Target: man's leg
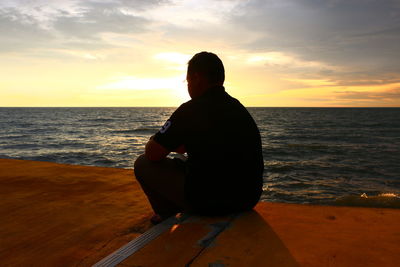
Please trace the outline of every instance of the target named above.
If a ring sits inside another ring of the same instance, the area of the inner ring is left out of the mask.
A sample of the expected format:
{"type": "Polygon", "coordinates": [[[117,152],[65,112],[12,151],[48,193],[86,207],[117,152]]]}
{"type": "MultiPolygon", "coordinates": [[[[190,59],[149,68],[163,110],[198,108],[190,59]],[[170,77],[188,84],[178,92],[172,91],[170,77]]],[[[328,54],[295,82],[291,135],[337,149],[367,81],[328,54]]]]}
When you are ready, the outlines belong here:
{"type": "Polygon", "coordinates": [[[186,211],[189,209],[184,197],[184,178],[185,180],[184,163],[175,160],[167,158],[158,162],[149,161],[143,154],[135,161],[134,172],[136,177],[149,200],[155,213],[165,217],[173,215],[177,213],[186,211]]]}

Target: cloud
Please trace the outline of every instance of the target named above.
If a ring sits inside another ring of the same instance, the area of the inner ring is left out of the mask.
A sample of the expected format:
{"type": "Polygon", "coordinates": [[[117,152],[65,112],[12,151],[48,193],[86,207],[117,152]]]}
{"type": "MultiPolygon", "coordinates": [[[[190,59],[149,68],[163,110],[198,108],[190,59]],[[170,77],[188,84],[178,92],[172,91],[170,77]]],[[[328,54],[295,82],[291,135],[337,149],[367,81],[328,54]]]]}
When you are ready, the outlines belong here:
{"type": "Polygon", "coordinates": [[[330,80],[339,86],[365,86],[384,85],[388,85],[398,83],[400,83],[400,74],[391,72],[386,73],[382,70],[374,72],[359,72],[355,71],[340,72],[325,74],[324,77],[330,80]]]}
{"type": "Polygon", "coordinates": [[[143,13],[146,9],[153,8],[158,5],[162,5],[167,3],[167,1],[157,0],[150,0],[128,1],[124,0],[104,1],[56,1],[52,2],[35,0],[37,1],[13,1],[0,3],[0,52],[19,51],[31,50],[36,48],[47,49],[54,49],[79,48],[83,50],[88,49],[94,49],[110,47],[116,45],[111,43],[102,35],[106,33],[123,34],[135,34],[150,31],[148,27],[152,24],[152,20],[148,19],[143,13]]]}
{"type": "Polygon", "coordinates": [[[126,76],[122,77],[114,77],[111,82],[101,85],[97,86],[96,89],[102,89],[109,90],[107,89],[115,90],[113,89],[130,90],[150,90],[169,89],[173,89],[178,88],[185,87],[184,78],[183,76],[167,77],[162,78],[158,77],[146,78],[130,76],[126,76]]]}
{"type": "Polygon", "coordinates": [[[244,44],[242,48],[263,52],[278,51],[295,54],[300,58],[306,61],[322,61],[328,65],[337,66],[357,67],[361,70],[370,71],[382,70],[387,71],[397,71],[400,67],[398,59],[400,52],[400,30],[398,26],[400,22],[400,1],[392,0],[379,1],[375,0],[368,1],[362,0],[289,0],[285,1],[271,0],[255,0],[244,2],[235,8],[229,21],[240,29],[257,33],[259,37],[244,44]]]}
{"type": "Polygon", "coordinates": [[[170,2],[169,0],[114,0],[88,0],[90,1],[85,0],[81,0],[81,4],[87,6],[87,7],[98,8],[104,8],[108,9],[113,8],[132,8],[132,9],[141,11],[149,9],[159,5],[164,5],[170,2]]]}
{"type": "Polygon", "coordinates": [[[164,61],[167,65],[167,69],[177,70],[179,71],[183,71],[187,69],[187,64],[190,59],[192,55],[180,53],[178,52],[163,52],[157,54],[153,56],[154,59],[160,61],[164,61]]]}
{"type": "Polygon", "coordinates": [[[85,7],[78,13],[66,13],[56,18],[53,24],[54,29],[69,37],[76,37],[80,39],[95,39],[100,38],[99,34],[108,32],[119,33],[132,33],[143,32],[150,21],[145,18],[127,13],[116,7],[105,7],[96,5],[89,7],[85,7]]]}
{"type": "Polygon", "coordinates": [[[6,52],[36,47],[44,43],[48,40],[55,37],[49,32],[42,28],[34,17],[20,12],[14,8],[6,8],[4,9],[0,9],[0,52],[6,52]]]}
{"type": "Polygon", "coordinates": [[[396,89],[385,90],[387,91],[373,92],[369,91],[365,92],[353,91],[344,91],[336,92],[335,96],[337,99],[352,100],[368,100],[379,101],[383,102],[384,101],[397,102],[397,105],[400,101],[400,88],[394,88],[396,89]]]}

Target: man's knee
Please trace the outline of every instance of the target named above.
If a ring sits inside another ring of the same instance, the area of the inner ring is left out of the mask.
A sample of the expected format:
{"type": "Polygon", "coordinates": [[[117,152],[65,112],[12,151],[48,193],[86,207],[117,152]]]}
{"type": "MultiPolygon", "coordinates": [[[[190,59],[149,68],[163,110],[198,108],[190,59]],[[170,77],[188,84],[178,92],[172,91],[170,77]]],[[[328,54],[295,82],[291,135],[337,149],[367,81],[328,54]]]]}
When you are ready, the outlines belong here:
{"type": "Polygon", "coordinates": [[[149,160],[144,156],[146,155],[142,154],[136,160],[134,164],[134,171],[135,175],[138,180],[142,178],[143,174],[143,173],[148,165],[149,165],[149,160]]]}
{"type": "Polygon", "coordinates": [[[148,161],[146,157],[145,158],[145,154],[140,155],[135,161],[134,166],[135,169],[140,168],[141,168],[141,166],[145,164],[146,161],[148,161]]]}

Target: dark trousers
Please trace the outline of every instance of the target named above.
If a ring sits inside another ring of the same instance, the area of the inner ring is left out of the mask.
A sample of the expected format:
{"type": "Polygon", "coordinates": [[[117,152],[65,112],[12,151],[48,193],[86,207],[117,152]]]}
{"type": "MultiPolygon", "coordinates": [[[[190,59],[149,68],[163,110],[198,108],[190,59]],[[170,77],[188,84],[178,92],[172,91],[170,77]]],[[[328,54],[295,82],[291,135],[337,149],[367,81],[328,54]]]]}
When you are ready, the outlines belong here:
{"type": "Polygon", "coordinates": [[[134,173],[144,192],[147,196],[152,207],[155,213],[165,217],[173,215],[180,212],[190,212],[190,205],[185,200],[184,194],[185,172],[185,167],[183,161],[176,159],[171,159],[167,158],[157,162],[149,161],[143,154],[136,159],[134,166],[134,173]]]}

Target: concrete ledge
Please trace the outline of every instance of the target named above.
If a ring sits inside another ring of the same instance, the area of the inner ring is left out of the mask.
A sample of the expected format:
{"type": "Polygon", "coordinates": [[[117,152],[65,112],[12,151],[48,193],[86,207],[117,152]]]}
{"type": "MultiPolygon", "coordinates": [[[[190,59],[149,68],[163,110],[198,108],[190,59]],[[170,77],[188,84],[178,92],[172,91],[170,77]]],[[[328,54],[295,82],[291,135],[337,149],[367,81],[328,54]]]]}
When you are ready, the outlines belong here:
{"type": "MultiPolygon", "coordinates": [[[[121,266],[211,266],[396,266],[400,260],[400,209],[364,208],[303,205],[275,203],[259,203],[253,211],[229,217],[205,217],[193,216],[178,224],[173,225],[162,234],[122,262],[121,266]]],[[[42,162],[0,159],[0,261],[2,266],[90,266],[129,242],[150,228],[148,220],[152,210],[134,177],[132,170],[66,165],[42,162]]]]}
{"type": "Polygon", "coordinates": [[[150,228],[149,217],[152,212],[146,198],[135,179],[132,170],[66,165],[53,163],[4,159],[0,159],[0,261],[2,266],[90,266],[150,228]]]}
{"type": "Polygon", "coordinates": [[[400,228],[398,223],[400,219],[400,210],[394,209],[356,208],[272,203],[259,203],[254,211],[243,213],[233,217],[203,217],[193,216],[183,222],[172,227],[158,238],[122,262],[119,266],[252,266],[396,266],[400,259],[400,228]],[[224,229],[213,238],[212,242],[201,242],[214,233],[216,226],[225,224],[224,229]]]}

